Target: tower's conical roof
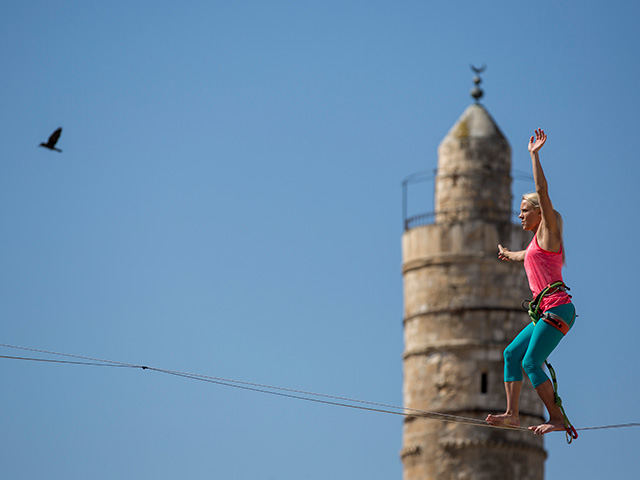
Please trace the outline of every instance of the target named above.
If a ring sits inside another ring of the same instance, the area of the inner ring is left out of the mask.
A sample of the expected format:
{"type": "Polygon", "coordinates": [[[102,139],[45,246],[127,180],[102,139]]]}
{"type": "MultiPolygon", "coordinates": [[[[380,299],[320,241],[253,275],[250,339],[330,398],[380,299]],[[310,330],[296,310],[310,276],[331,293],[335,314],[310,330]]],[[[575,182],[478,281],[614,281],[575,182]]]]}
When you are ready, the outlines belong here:
{"type": "Polygon", "coordinates": [[[441,144],[450,141],[458,141],[471,138],[478,139],[482,138],[493,141],[500,140],[507,142],[506,138],[501,131],[491,116],[483,106],[479,104],[472,104],[466,109],[441,142],[441,144]]]}
{"type": "Polygon", "coordinates": [[[510,215],[511,193],[511,148],[508,141],[486,109],[482,105],[474,104],[468,107],[443,139],[438,148],[438,169],[435,200],[437,222],[457,222],[472,219],[479,219],[490,222],[496,221],[508,222],[510,215]]]}

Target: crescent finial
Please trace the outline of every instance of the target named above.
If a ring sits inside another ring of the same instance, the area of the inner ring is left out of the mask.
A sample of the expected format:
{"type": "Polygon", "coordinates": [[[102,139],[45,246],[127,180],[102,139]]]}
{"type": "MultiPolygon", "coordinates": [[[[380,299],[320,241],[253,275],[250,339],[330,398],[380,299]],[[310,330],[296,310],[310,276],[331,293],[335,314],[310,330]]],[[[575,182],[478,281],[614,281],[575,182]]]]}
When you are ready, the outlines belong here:
{"type": "Polygon", "coordinates": [[[484,63],[482,67],[478,68],[471,64],[471,70],[477,75],[473,79],[475,86],[471,91],[471,95],[475,100],[478,104],[484,93],[480,86],[482,80],[479,75],[486,70],[487,66],[484,63]]]}

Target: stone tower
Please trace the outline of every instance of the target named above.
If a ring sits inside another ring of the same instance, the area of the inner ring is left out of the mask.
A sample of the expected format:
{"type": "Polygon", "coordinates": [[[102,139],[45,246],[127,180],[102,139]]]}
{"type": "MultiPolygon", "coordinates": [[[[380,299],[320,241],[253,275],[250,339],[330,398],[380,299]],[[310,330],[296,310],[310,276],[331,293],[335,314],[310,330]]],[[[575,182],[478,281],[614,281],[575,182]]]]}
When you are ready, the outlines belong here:
{"type": "MultiPolygon", "coordinates": [[[[446,413],[451,415],[482,419],[489,413],[502,413],[506,405],[503,380],[503,349],[530,320],[520,305],[530,294],[522,264],[500,261],[497,257],[498,242],[516,251],[526,248],[530,235],[511,221],[511,150],[508,142],[486,109],[476,101],[469,106],[444,138],[438,148],[438,167],[435,179],[435,214],[433,223],[414,227],[408,225],[402,239],[404,294],[404,408],[446,413]]],[[[441,421],[418,416],[408,416],[405,420],[401,455],[405,480],[543,480],[546,455],[542,438],[519,430],[508,430],[441,421]]],[[[520,405],[522,426],[542,422],[543,406],[525,376],[520,405]]]]}

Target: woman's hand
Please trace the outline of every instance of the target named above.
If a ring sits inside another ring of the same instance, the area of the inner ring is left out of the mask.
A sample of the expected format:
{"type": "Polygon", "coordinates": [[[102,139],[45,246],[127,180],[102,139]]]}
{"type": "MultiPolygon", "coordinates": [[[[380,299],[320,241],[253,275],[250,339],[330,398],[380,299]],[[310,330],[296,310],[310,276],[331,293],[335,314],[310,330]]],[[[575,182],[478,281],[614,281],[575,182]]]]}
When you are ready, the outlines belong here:
{"type": "Polygon", "coordinates": [[[547,136],[542,129],[536,129],[535,132],[535,137],[533,136],[531,137],[528,145],[528,149],[531,154],[536,154],[542,147],[546,143],[547,136]]]}
{"type": "Polygon", "coordinates": [[[499,252],[498,254],[498,258],[504,261],[517,261],[521,262],[524,261],[525,250],[514,252],[510,250],[506,247],[501,246],[503,245],[498,245],[499,252]]]}
{"type": "Polygon", "coordinates": [[[509,261],[509,255],[510,251],[508,248],[501,246],[503,245],[498,245],[499,252],[498,254],[498,258],[504,261],[509,261]]]}

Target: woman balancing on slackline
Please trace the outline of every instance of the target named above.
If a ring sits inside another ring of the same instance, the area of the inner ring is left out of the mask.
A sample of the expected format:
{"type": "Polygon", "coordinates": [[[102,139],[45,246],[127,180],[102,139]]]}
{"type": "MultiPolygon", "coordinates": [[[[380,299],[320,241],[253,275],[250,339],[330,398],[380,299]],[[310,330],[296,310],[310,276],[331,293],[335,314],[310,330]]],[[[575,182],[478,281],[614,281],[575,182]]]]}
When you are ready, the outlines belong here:
{"type": "MultiPolygon", "coordinates": [[[[575,319],[575,309],[562,283],[558,286],[549,290],[539,301],[540,320],[525,327],[504,351],[504,377],[507,402],[506,413],[498,415],[487,415],[486,422],[495,425],[519,426],[519,399],[524,369],[548,411],[550,418],[546,423],[528,428],[539,436],[552,431],[565,431],[565,426],[561,409],[556,405],[554,389],[551,381],[542,369],[544,362],[573,324],[575,319]]],[[[523,261],[525,270],[534,299],[550,285],[562,281],[561,269],[564,263],[564,254],[562,234],[562,217],[553,207],[548,192],[547,182],[540,161],[538,153],[548,138],[542,129],[537,129],[529,142],[528,149],[531,156],[536,192],[523,195],[519,217],[524,230],[532,231],[534,236],[526,250],[514,252],[498,244],[498,257],[505,261],[523,261]]]]}

